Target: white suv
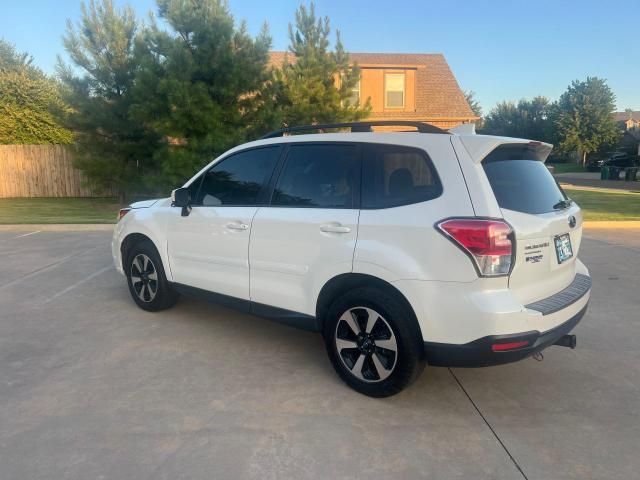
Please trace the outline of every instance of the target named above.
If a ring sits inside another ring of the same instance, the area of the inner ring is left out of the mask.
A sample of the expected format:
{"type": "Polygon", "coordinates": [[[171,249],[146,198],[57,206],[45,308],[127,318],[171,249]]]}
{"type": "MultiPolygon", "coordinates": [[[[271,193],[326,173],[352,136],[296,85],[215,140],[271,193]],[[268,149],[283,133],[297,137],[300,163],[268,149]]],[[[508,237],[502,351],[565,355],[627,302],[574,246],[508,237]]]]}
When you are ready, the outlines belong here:
{"type": "Polygon", "coordinates": [[[565,195],[543,164],[552,145],[520,139],[476,135],[464,127],[447,132],[423,123],[391,122],[411,125],[418,131],[386,133],[370,131],[371,127],[390,122],[363,122],[286,129],[232,149],[206,166],[169,198],[135,203],[121,211],[111,247],[117,270],[126,275],[132,298],[143,310],[157,311],[174,305],[180,293],[200,295],[244,311],[322,333],[332,364],[345,382],[361,393],[380,397],[395,394],[415,380],[426,364],[462,367],[494,365],[526,358],[553,344],[575,347],[575,336],[567,334],[585,314],[592,284],[587,268],[577,258],[582,232],[581,209],[565,195]],[[351,127],[351,133],[282,135],[303,130],[351,127]]]}

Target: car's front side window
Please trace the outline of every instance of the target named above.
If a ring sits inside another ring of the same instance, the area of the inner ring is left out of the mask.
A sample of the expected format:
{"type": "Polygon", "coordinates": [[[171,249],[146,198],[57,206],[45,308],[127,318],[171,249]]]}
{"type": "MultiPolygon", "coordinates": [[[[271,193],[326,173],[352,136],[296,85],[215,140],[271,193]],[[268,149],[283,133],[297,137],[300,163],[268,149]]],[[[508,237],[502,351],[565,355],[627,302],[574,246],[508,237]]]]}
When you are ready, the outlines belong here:
{"type": "Polygon", "coordinates": [[[290,147],[284,167],[276,185],[272,200],[272,206],[330,208],[353,208],[359,176],[359,150],[357,146],[349,144],[301,144],[290,147]]]}
{"type": "Polygon", "coordinates": [[[194,188],[191,193],[191,202],[193,206],[251,206],[257,204],[261,190],[268,181],[276,164],[280,148],[275,146],[252,149],[236,153],[220,161],[205,173],[202,178],[193,183],[194,188]]]}

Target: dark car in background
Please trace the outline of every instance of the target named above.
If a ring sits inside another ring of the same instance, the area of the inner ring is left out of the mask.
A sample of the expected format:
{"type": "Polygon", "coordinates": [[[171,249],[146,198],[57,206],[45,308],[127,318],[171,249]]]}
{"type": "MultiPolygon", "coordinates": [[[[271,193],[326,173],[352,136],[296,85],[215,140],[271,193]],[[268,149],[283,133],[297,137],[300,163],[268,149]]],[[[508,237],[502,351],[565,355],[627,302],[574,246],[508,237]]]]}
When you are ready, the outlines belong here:
{"type": "Polygon", "coordinates": [[[603,166],[612,166],[622,168],[636,167],[638,164],[637,157],[632,156],[624,152],[614,152],[607,154],[606,158],[594,158],[587,163],[587,171],[600,171],[603,166]]]}

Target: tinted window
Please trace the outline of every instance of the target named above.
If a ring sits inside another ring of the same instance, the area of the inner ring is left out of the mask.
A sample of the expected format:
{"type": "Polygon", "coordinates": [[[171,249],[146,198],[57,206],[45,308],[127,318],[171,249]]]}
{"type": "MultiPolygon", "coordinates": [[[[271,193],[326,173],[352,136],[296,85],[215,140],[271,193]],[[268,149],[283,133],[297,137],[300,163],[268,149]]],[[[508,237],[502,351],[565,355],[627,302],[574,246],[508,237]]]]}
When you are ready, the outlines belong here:
{"type": "Polygon", "coordinates": [[[313,144],[311,145],[295,145],[290,148],[283,170],[278,180],[272,201],[272,205],[287,206],[331,208],[353,208],[354,202],[354,193],[358,176],[359,164],[356,145],[330,144],[323,145],[313,144]]]}
{"type": "Polygon", "coordinates": [[[267,147],[258,149],[253,149],[234,154],[218,163],[203,175],[200,186],[197,191],[192,197],[192,205],[212,206],[227,205],[255,205],[262,187],[268,180],[277,161],[279,147],[267,147]]]}
{"type": "Polygon", "coordinates": [[[631,157],[627,156],[618,156],[610,159],[605,162],[605,164],[609,166],[630,167],[634,166],[635,163],[631,157]]]}
{"type": "Polygon", "coordinates": [[[419,150],[400,146],[386,145],[371,145],[367,148],[363,161],[362,208],[384,208],[421,202],[438,197],[442,192],[441,184],[429,159],[425,153],[419,150]]]}
{"type": "Polygon", "coordinates": [[[502,208],[526,213],[535,214],[545,213],[553,211],[558,202],[567,198],[542,161],[532,160],[500,160],[487,163],[483,162],[483,166],[499,205],[502,208]]]}

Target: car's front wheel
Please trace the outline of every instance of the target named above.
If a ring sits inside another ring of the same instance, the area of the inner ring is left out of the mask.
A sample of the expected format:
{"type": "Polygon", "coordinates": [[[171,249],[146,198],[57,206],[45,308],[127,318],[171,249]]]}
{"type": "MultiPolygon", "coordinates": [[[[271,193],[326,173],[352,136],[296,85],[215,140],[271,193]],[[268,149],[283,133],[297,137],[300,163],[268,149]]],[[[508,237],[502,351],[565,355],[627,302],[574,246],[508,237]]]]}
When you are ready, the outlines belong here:
{"type": "Polygon", "coordinates": [[[149,241],[143,241],[133,246],[128,253],[125,268],[129,289],[133,299],[140,308],[149,311],[157,311],[169,308],[177,302],[179,295],[171,286],[167,280],[161,260],[154,245],[149,241]]]}
{"type": "Polygon", "coordinates": [[[336,300],[329,309],[324,325],[324,340],[331,361],[336,371],[347,384],[359,392],[374,397],[387,397],[399,392],[415,380],[424,369],[424,356],[421,349],[422,341],[412,323],[412,315],[395,297],[375,288],[363,287],[350,291],[336,300]]]}

